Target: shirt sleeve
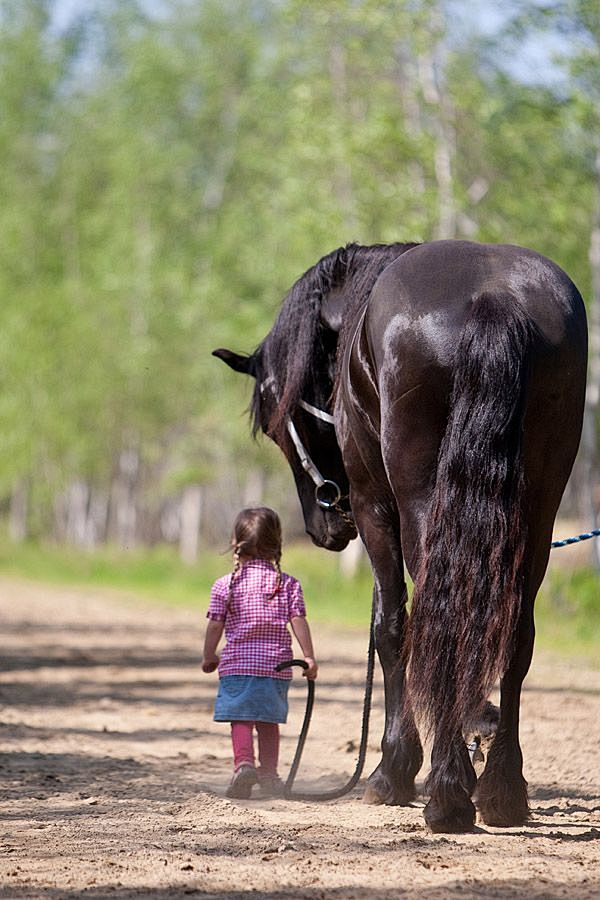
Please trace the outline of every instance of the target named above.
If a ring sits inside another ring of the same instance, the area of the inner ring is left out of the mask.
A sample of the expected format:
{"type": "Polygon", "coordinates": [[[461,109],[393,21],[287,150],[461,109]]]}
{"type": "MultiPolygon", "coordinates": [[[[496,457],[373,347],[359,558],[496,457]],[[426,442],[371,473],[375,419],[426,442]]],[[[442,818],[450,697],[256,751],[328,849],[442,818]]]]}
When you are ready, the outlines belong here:
{"type": "Polygon", "coordinates": [[[300,617],[306,617],[306,611],[302,588],[299,582],[295,579],[291,579],[289,591],[289,618],[300,617]]]}
{"type": "Polygon", "coordinates": [[[212,585],[209,608],[207,614],[207,618],[217,621],[224,621],[226,617],[229,588],[227,579],[220,579],[212,585]]]}

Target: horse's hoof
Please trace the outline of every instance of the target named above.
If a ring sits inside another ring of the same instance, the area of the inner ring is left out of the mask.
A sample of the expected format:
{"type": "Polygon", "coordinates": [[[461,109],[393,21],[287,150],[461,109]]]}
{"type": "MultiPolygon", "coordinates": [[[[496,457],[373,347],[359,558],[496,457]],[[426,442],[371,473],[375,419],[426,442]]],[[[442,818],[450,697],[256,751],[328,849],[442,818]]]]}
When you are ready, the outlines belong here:
{"type": "Polygon", "coordinates": [[[492,827],[517,827],[522,825],[530,818],[530,811],[527,793],[527,782],[522,778],[499,785],[493,783],[484,773],[478,782],[474,797],[480,817],[485,824],[492,827]]]}
{"type": "Polygon", "coordinates": [[[375,778],[367,781],[363,797],[363,802],[372,805],[381,805],[404,806],[409,805],[415,800],[416,794],[416,790],[414,784],[407,788],[394,787],[384,778],[375,778]]]}
{"type": "Polygon", "coordinates": [[[487,825],[493,827],[517,827],[525,824],[530,817],[530,809],[526,798],[518,798],[507,804],[500,804],[491,799],[485,802],[478,800],[477,807],[482,821],[487,825]]]}
{"type": "Polygon", "coordinates": [[[480,815],[482,820],[487,826],[500,828],[517,827],[524,825],[530,817],[530,811],[528,807],[526,811],[511,811],[508,815],[499,810],[482,811],[480,808],[480,815]]]}
{"type": "Polygon", "coordinates": [[[473,831],[475,827],[476,810],[474,805],[469,800],[467,805],[449,812],[444,813],[435,802],[429,801],[424,810],[424,817],[427,825],[433,833],[467,833],[473,831]]]}
{"type": "Polygon", "coordinates": [[[385,796],[373,785],[367,783],[363,796],[362,802],[366,804],[377,805],[381,805],[385,803],[385,796]]]}

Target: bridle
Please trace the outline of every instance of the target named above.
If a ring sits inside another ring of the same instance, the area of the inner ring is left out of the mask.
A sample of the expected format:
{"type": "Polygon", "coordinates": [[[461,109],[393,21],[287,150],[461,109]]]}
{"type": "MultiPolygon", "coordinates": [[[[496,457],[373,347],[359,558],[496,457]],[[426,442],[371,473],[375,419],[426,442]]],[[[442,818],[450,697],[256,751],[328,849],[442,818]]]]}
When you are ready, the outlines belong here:
{"type": "MultiPolygon", "coordinates": [[[[286,427],[296,450],[301,466],[315,484],[315,501],[320,508],[327,510],[335,510],[347,524],[356,527],[351,515],[341,508],[340,504],[343,499],[341,490],[338,484],[330,479],[325,479],[310,456],[299,435],[292,419],[288,416],[286,420],[286,427]]],[[[313,406],[300,399],[298,405],[314,416],[329,424],[334,426],[334,418],[328,413],[313,406]]]]}
{"type": "MultiPolygon", "coordinates": [[[[291,417],[286,416],[286,428],[294,445],[300,463],[304,471],[309,475],[315,486],[315,501],[320,508],[327,510],[334,510],[339,513],[346,523],[355,528],[354,520],[351,515],[341,508],[340,503],[345,499],[338,484],[333,480],[324,478],[320,471],[312,459],[300,437],[291,417]]],[[[322,410],[303,400],[299,400],[298,405],[314,417],[332,426],[336,423],[334,417],[326,411],[322,410]]],[[[275,382],[272,375],[260,384],[260,394],[264,396],[264,389],[275,382]]]]}

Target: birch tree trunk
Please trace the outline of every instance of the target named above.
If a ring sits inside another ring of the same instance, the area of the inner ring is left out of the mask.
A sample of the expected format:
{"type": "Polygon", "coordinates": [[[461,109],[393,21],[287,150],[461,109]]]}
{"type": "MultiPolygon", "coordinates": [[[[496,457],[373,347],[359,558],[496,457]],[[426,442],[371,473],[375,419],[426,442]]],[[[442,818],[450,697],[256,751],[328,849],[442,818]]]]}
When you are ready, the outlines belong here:
{"type": "MultiPolygon", "coordinates": [[[[397,86],[400,106],[407,126],[408,133],[415,142],[421,141],[424,131],[422,107],[418,94],[418,82],[416,60],[405,45],[399,42],[395,50],[395,79],[397,86]]],[[[419,203],[423,208],[422,215],[425,216],[425,209],[426,178],[423,164],[418,155],[412,155],[403,163],[407,172],[412,194],[419,199],[419,203]]]]}
{"type": "Polygon", "coordinates": [[[83,480],[76,480],[69,485],[66,497],[66,538],[69,543],[78,547],[87,546],[88,528],[88,512],[90,496],[89,486],[83,480]]]}
{"type": "Polygon", "coordinates": [[[196,563],[198,556],[200,528],[202,512],[203,491],[201,485],[193,484],[185,487],[181,501],[180,516],[179,553],[181,559],[185,564],[192,565],[196,563]]]}
{"type": "Polygon", "coordinates": [[[109,532],[122,549],[128,549],[136,544],[137,512],[135,500],[136,489],[139,472],[139,453],[135,450],[126,450],[119,454],[117,470],[111,487],[109,532]]]}
{"type": "Polygon", "coordinates": [[[106,539],[107,534],[109,499],[108,491],[102,488],[97,488],[91,487],[86,530],[86,546],[91,549],[95,547],[99,543],[104,543],[106,539]]]}
{"type": "MultiPolygon", "coordinates": [[[[343,213],[344,225],[350,235],[356,233],[357,223],[356,206],[352,178],[351,168],[346,155],[344,143],[338,146],[338,152],[335,159],[333,178],[338,203],[343,213]]],[[[346,124],[346,115],[351,120],[351,113],[348,102],[348,91],[346,57],[346,52],[344,48],[338,41],[334,41],[331,46],[329,54],[329,73],[331,82],[332,94],[337,110],[344,113],[344,124],[346,124]]]]}
{"type": "Polygon", "coordinates": [[[27,519],[28,497],[27,487],[23,481],[19,480],[14,484],[10,499],[9,520],[9,536],[12,541],[16,543],[23,542],[27,537],[27,519]]]}
{"type": "Polygon", "coordinates": [[[255,506],[259,506],[263,504],[265,484],[265,476],[264,471],[257,467],[253,467],[248,471],[243,491],[243,503],[245,507],[255,506]]]}
{"type": "Polygon", "coordinates": [[[437,225],[434,237],[438,239],[453,239],[456,235],[457,213],[453,187],[453,173],[456,148],[452,104],[442,78],[444,49],[440,39],[436,46],[429,52],[418,55],[418,69],[419,79],[425,101],[430,105],[432,117],[432,130],[434,138],[434,171],[437,188],[438,204],[437,225]]]}

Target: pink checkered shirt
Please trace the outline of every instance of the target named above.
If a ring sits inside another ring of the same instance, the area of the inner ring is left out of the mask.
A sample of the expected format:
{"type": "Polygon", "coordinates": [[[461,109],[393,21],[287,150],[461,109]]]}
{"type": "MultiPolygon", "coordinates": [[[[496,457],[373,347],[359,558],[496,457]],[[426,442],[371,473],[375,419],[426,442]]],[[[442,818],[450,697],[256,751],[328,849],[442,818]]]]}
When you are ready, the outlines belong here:
{"type": "Polygon", "coordinates": [[[224,576],[213,584],[207,618],[225,622],[226,644],[220,656],[219,675],[254,675],[288,679],[292,677],[290,668],[278,673],[274,671],[277,664],[292,657],[292,640],[287,625],[293,617],[307,615],[300,583],[288,574],[282,573],[279,590],[273,598],[269,599],[276,585],[277,573],[275,568],[269,561],[254,558],[243,565],[234,579],[232,595],[229,600],[231,574],[224,576]]]}

